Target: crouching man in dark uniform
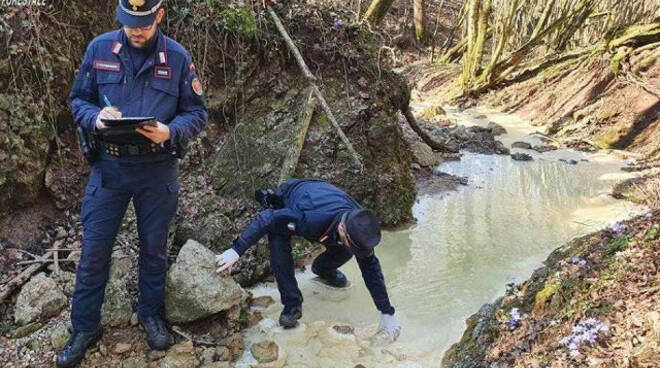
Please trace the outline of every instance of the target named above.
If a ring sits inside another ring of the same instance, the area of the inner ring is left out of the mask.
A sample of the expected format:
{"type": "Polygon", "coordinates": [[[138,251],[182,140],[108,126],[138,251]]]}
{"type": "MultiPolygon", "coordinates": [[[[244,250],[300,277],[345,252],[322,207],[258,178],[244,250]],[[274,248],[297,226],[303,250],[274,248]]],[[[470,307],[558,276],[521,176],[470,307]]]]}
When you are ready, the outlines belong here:
{"type": "Polygon", "coordinates": [[[82,208],[83,239],[81,260],[77,272],[71,315],[73,330],[71,338],[56,358],[58,367],[73,367],[84,357],[86,349],[100,339],[102,332],[100,320],[112,251],[116,235],[130,200],[135,208],[140,243],[137,315],[146,333],[148,345],[153,349],[162,350],[168,347],[169,337],[163,318],[165,281],[167,269],[167,239],[169,226],[175,214],[178,200],[178,160],[188,141],[199,133],[207,123],[207,112],[202,95],[202,88],[189,53],[180,45],[160,32],[158,25],[164,17],[163,0],[120,0],[116,10],[117,20],[123,25],[122,29],[100,35],[89,44],[69,97],[75,122],[87,132],[100,133],[108,129],[101,119],[107,118],[155,116],[156,123],[128,132],[124,140],[119,136],[99,138],[98,149],[85,192],[82,208]]]}
{"type": "Polygon", "coordinates": [[[395,309],[390,303],[379,261],[374,254],[374,247],[381,241],[380,222],[372,212],[363,208],[352,198],[343,191],[325,181],[292,179],[278,187],[276,191],[262,191],[257,193],[257,199],[266,207],[272,207],[258,213],[241,235],[234,240],[232,247],[217,257],[218,273],[230,268],[249,247],[258,242],[267,233],[269,242],[271,269],[276,279],[284,309],[280,316],[279,323],[286,328],[297,326],[297,320],[302,317],[302,307],[303,298],[295,279],[293,258],[291,252],[291,236],[295,235],[324,244],[326,250],[315,259],[312,265],[312,271],[328,284],[336,287],[344,287],[348,282],[345,275],[337,269],[355,255],[365,283],[381,316],[378,330],[387,333],[392,340],[397,340],[402,326],[394,316],[395,309]]]}

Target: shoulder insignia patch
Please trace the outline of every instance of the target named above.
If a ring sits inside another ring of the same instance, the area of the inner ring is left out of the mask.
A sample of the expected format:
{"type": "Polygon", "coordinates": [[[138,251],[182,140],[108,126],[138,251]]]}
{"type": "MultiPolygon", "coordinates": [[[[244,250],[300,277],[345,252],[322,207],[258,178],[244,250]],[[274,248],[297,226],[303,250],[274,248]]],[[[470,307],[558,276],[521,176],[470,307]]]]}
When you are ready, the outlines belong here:
{"type": "Polygon", "coordinates": [[[202,96],[203,92],[202,85],[198,78],[196,76],[192,81],[192,86],[193,92],[199,96],[202,96]]]}

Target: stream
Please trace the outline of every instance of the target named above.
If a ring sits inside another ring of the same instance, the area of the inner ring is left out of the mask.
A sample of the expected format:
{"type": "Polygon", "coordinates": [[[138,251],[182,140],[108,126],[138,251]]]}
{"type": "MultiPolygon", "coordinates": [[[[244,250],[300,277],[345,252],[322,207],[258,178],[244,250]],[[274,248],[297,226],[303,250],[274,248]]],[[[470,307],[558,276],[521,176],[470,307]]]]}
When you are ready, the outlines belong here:
{"type": "MultiPolygon", "coordinates": [[[[353,284],[346,290],[334,290],[314,282],[312,271],[298,272],[297,279],[305,299],[300,327],[290,330],[281,329],[277,322],[281,308],[276,287],[273,283],[260,284],[251,290],[255,296],[271,295],[277,302],[261,312],[265,319],[245,332],[248,348],[237,364],[238,368],[253,366],[256,362],[248,350],[251,343],[272,339],[280,345],[281,359],[264,366],[316,367],[354,367],[360,363],[365,367],[439,367],[442,356],[449,346],[460,339],[465,327],[465,320],[483,305],[504,294],[506,284],[524,282],[554,249],[572,239],[598,230],[643,211],[641,206],[614,199],[609,194],[615,183],[627,176],[620,169],[626,163],[615,155],[602,153],[594,154],[562,149],[543,153],[522,149],[511,149],[512,153],[520,151],[532,155],[534,161],[525,162],[513,161],[510,156],[463,153],[461,160],[442,164],[436,170],[468,178],[469,184],[456,191],[420,196],[412,209],[417,223],[404,230],[384,232],[383,239],[376,252],[383,269],[391,301],[403,326],[402,335],[397,342],[384,347],[372,344],[369,338],[374,334],[379,317],[361,277],[357,264],[352,260],[341,268],[353,284]],[[338,324],[353,326],[353,333],[341,333],[332,327],[338,324]],[[576,164],[570,164],[559,160],[575,160],[576,164]]],[[[464,125],[485,125],[491,120],[507,128],[508,134],[498,137],[508,148],[515,141],[524,141],[536,145],[541,143],[538,137],[530,134],[538,130],[515,116],[485,110],[460,112],[447,108],[448,116],[464,125]],[[476,117],[486,113],[487,119],[476,117]]]]}

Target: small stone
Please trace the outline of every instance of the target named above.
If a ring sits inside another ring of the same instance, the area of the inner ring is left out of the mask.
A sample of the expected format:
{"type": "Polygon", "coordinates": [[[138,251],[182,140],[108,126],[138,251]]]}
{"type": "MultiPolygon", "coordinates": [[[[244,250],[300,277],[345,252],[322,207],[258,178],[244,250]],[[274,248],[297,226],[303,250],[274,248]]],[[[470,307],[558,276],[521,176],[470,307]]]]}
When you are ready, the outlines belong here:
{"type": "Polygon", "coordinates": [[[122,362],[122,368],[144,368],[148,367],[148,363],[145,359],[144,356],[137,356],[133,357],[130,357],[126,359],[122,362]]]}
{"type": "Polygon", "coordinates": [[[258,362],[262,363],[266,363],[271,362],[277,360],[278,356],[278,346],[274,341],[270,340],[266,340],[258,343],[253,344],[250,349],[252,354],[258,362]]]}
{"type": "Polygon", "coordinates": [[[113,354],[120,355],[127,352],[131,349],[132,345],[127,343],[117,343],[113,349],[113,354]]]}
{"type": "Polygon", "coordinates": [[[205,348],[201,354],[201,359],[203,364],[206,364],[211,363],[215,360],[216,353],[215,349],[209,348],[205,348]]]}
{"type": "Polygon", "coordinates": [[[250,327],[251,327],[259,323],[263,318],[263,317],[261,313],[262,312],[256,311],[252,313],[249,313],[247,322],[247,326],[250,327]]]}
{"type": "Polygon", "coordinates": [[[200,367],[202,368],[234,368],[234,365],[230,362],[213,362],[211,363],[205,364],[200,367]]]}
{"type": "Polygon", "coordinates": [[[153,350],[148,354],[148,359],[151,361],[156,361],[162,359],[167,353],[167,351],[163,351],[153,350]]]}
{"type": "Polygon", "coordinates": [[[107,348],[104,344],[100,344],[99,347],[99,353],[100,351],[101,355],[106,356],[108,352],[107,349],[107,348]]]}
{"type": "Polygon", "coordinates": [[[494,136],[502,135],[503,134],[507,134],[507,130],[505,128],[498,124],[494,122],[489,122],[487,126],[487,128],[491,130],[491,134],[494,136]]]}
{"type": "Polygon", "coordinates": [[[532,147],[532,145],[526,142],[519,141],[515,141],[517,142],[512,143],[511,148],[527,149],[531,149],[532,147]]]}
{"type": "Polygon", "coordinates": [[[130,322],[131,326],[137,326],[139,322],[138,319],[137,313],[133,313],[131,316],[130,322]]]}
{"type": "Polygon", "coordinates": [[[13,336],[14,339],[25,337],[32,334],[40,329],[43,325],[43,323],[39,322],[33,322],[18,328],[14,331],[13,336]]]}
{"type": "Polygon", "coordinates": [[[531,155],[525,153],[519,152],[515,152],[517,153],[511,154],[512,159],[518,161],[533,161],[533,159],[531,155]]]}
{"type": "Polygon", "coordinates": [[[266,308],[271,305],[275,302],[273,298],[271,296],[265,295],[266,296],[255,297],[257,298],[252,298],[250,302],[250,305],[254,307],[266,308]]]}
{"type": "Polygon", "coordinates": [[[61,322],[53,327],[49,334],[50,342],[54,350],[58,350],[62,349],[68,340],[70,336],[69,328],[65,323],[61,322]]]}
{"type": "Polygon", "coordinates": [[[55,239],[58,240],[64,239],[67,235],[68,234],[66,230],[62,227],[61,226],[57,228],[56,232],[55,239]]]}
{"type": "Polygon", "coordinates": [[[540,146],[534,146],[532,149],[540,153],[557,150],[558,148],[554,146],[550,145],[544,145],[540,146]]]}
{"type": "Polygon", "coordinates": [[[352,334],[354,333],[354,329],[352,326],[348,325],[335,325],[334,324],[333,329],[339,333],[344,334],[352,334]]]}
{"type": "Polygon", "coordinates": [[[216,352],[217,359],[221,360],[222,361],[228,361],[232,359],[232,355],[230,350],[226,347],[224,346],[220,346],[216,348],[216,352]]]}
{"type": "Polygon", "coordinates": [[[194,352],[194,347],[192,341],[187,341],[182,343],[172,346],[168,351],[165,357],[160,362],[160,366],[163,368],[195,368],[199,363],[195,357],[194,352]]]}

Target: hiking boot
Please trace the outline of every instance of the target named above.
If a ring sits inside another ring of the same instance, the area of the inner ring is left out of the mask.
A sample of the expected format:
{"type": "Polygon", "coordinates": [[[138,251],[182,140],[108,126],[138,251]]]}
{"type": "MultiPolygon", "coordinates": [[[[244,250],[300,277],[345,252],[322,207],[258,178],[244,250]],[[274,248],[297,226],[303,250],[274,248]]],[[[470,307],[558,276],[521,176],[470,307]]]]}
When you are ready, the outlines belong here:
{"type": "Polygon", "coordinates": [[[333,272],[318,275],[322,282],[330,286],[338,288],[345,288],[348,284],[348,279],[340,270],[336,270],[333,272]]]}
{"type": "Polygon", "coordinates": [[[289,310],[285,309],[281,314],[279,318],[279,322],[282,327],[287,328],[293,328],[298,324],[297,320],[301,318],[302,314],[301,307],[294,307],[289,310]]]}
{"type": "Polygon", "coordinates": [[[149,347],[153,350],[166,350],[169,346],[169,335],[165,323],[160,316],[149,316],[144,318],[139,318],[140,323],[144,329],[147,336],[146,337],[149,347]]]}
{"type": "Polygon", "coordinates": [[[99,326],[96,331],[90,332],[73,332],[64,348],[58,353],[56,360],[56,366],[62,368],[74,367],[84,358],[86,350],[102,338],[103,331],[101,326],[99,326]]]}

